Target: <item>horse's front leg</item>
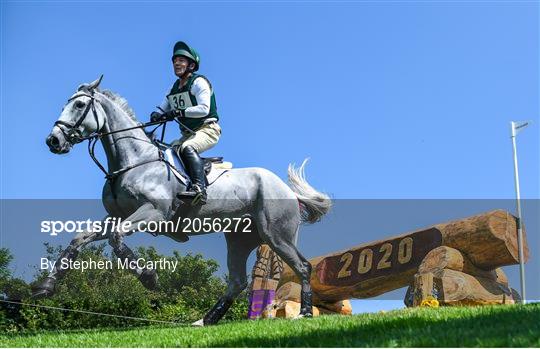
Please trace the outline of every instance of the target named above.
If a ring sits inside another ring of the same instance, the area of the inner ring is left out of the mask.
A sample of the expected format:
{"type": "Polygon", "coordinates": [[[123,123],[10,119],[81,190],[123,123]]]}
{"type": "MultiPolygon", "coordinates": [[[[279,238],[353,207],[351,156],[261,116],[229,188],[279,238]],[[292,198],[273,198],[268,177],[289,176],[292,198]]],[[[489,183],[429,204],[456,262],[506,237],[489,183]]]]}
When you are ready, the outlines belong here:
{"type": "Polygon", "coordinates": [[[152,290],[157,286],[158,277],[155,270],[146,268],[139,268],[137,265],[138,256],[123,242],[125,236],[129,236],[145,223],[144,226],[150,221],[159,222],[165,220],[163,214],[150,203],[147,203],[140,207],[132,214],[124,220],[122,224],[117,227],[118,229],[109,233],[109,243],[117,257],[124,260],[130,268],[129,269],[141,282],[146,288],[152,290]],[[130,231],[123,231],[122,227],[129,222],[130,231]]]}
{"type": "MultiPolygon", "coordinates": [[[[47,277],[37,284],[32,287],[32,297],[37,299],[52,296],[54,293],[57,282],[64,277],[69,270],[69,267],[76,258],[83,247],[92,242],[102,240],[107,238],[106,234],[101,231],[88,230],[78,233],[70,243],[67,248],[62,251],[53,268],[47,277]]],[[[106,221],[107,217],[102,221],[102,223],[106,221]]]]}

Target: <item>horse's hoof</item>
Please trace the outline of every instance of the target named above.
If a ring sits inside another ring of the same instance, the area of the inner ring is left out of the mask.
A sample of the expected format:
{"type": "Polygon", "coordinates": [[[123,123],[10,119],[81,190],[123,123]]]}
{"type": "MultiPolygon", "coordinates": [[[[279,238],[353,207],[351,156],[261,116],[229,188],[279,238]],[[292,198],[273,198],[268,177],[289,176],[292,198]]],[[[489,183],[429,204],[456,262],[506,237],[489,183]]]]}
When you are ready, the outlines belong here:
{"type": "Polygon", "coordinates": [[[47,298],[51,297],[54,293],[55,292],[48,290],[44,289],[40,289],[38,290],[32,290],[31,298],[38,300],[39,299],[47,298]]]}
{"type": "Polygon", "coordinates": [[[292,320],[297,320],[306,318],[307,319],[313,318],[313,316],[309,314],[304,315],[302,314],[301,314],[297,316],[292,318],[292,320]]]}
{"type": "Polygon", "coordinates": [[[154,290],[157,288],[158,282],[158,276],[156,271],[152,269],[145,269],[139,277],[139,279],[143,286],[149,290],[154,290]]]}
{"type": "Polygon", "coordinates": [[[204,319],[201,319],[197,321],[192,323],[191,325],[195,327],[203,327],[204,325],[204,319]]]}
{"type": "Polygon", "coordinates": [[[35,299],[40,299],[49,297],[53,295],[55,290],[56,279],[55,279],[51,277],[46,277],[44,280],[32,288],[32,292],[31,297],[35,299]]]}
{"type": "Polygon", "coordinates": [[[301,313],[297,316],[293,318],[295,320],[305,318],[313,318],[313,316],[312,312],[299,312],[301,313]]]}

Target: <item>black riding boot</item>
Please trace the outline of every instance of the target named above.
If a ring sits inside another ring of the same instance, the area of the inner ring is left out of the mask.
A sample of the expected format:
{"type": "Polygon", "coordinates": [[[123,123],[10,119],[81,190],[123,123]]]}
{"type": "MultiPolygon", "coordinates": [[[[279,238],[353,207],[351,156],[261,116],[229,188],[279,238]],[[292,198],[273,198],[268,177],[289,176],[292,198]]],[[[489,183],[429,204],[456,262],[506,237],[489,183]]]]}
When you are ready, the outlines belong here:
{"type": "Polygon", "coordinates": [[[193,206],[199,204],[204,205],[207,199],[206,190],[206,181],[204,169],[204,164],[197,151],[191,146],[187,146],[181,151],[182,159],[186,166],[192,182],[191,189],[190,187],[192,193],[185,193],[194,196],[192,203],[193,206]]]}

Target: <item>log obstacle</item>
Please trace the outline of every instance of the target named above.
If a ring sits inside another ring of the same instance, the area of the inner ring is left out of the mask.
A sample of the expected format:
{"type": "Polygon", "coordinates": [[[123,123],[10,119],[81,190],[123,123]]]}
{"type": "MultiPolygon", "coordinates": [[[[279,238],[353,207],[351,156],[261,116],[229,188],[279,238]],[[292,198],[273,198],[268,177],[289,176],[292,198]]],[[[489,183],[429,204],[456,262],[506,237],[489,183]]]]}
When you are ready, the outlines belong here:
{"type": "MultiPolygon", "coordinates": [[[[508,287],[507,278],[499,267],[519,263],[517,240],[516,217],[503,210],[495,210],[486,213],[437,225],[372,243],[362,244],[340,252],[314,258],[310,260],[313,268],[310,281],[314,294],[314,303],[329,302],[334,303],[352,298],[370,298],[402,287],[411,286],[407,296],[413,295],[413,301],[404,301],[411,305],[419,305],[425,297],[435,297],[444,305],[479,304],[508,304],[513,302],[516,297],[516,292],[508,287]]],[[[278,290],[290,282],[299,283],[298,279],[289,267],[285,266],[281,274],[278,290]]],[[[528,261],[529,253],[524,234],[524,259],[528,261]]]]}

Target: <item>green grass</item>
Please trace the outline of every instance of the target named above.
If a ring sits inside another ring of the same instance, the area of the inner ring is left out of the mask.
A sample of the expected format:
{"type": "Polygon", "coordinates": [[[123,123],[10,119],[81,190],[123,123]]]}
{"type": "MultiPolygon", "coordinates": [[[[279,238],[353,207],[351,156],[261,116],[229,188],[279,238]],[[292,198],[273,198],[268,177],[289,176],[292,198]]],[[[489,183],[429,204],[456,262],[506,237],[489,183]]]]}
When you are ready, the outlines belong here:
{"type": "Polygon", "coordinates": [[[540,303],[526,305],[450,308],[419,308],[399,310],[383,313],[348,316],[327,316],[311,319],[292,320],[272,319],[268,320],[232,322],[204,328],[195,328],[179,326],[163,327],[142,327],[119,330],[85,330],[64,332],[54,331],[12,335],[0,334],[0,346],[7,347],[223,347],[396,347],[540,347],[540,303]]]}

